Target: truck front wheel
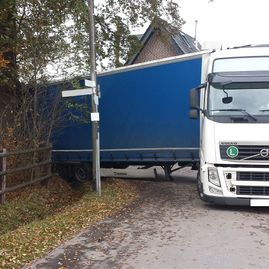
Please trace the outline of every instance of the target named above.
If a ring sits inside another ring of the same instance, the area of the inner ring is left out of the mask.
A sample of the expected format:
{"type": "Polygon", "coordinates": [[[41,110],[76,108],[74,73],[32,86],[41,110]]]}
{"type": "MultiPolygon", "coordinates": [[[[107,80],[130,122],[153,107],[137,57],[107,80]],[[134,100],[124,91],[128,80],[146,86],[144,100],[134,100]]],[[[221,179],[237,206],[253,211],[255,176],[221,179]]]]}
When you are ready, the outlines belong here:
{"type": "Polygon", "coordinates": [[[200,174],[200,170],[198,170],[197,177],[197,188],[198,194],[201,200],[206,201],[205,197],[204,196],[203,189],[203,185],[201,181],[200,174]]]}

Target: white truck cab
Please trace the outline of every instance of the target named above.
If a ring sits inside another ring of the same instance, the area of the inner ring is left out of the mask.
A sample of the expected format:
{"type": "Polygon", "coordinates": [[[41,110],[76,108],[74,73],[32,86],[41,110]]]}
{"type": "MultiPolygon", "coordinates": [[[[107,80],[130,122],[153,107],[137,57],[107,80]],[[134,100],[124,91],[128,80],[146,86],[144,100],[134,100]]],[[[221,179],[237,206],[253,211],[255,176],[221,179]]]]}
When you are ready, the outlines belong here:
{"type": "Polygon", "coordinates": [[[200,163],[197,182],[199,195],[202,199],[213,203],[235,205],[269,206],[269,47],[251,47],[225,50],[205,54],[204,59],[202,77],[203,84],[195,89],[191,90],[190,99],[191,106],[190,117],[195,118],[200,117],[200,163]]]}

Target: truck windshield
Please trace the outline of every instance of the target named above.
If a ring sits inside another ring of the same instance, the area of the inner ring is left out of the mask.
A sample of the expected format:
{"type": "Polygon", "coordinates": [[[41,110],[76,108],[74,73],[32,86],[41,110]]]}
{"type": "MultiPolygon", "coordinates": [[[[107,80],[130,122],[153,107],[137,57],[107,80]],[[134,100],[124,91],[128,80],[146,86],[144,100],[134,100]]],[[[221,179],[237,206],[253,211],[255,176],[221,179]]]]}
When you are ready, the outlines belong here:
{"type": "MultiPolygon", "coordinates": [[[[240,85],[240,87],[236,88],[232,85],[227,85],[222,88],[216,88],[211,85],[209,89],[208,102],[208,116],[218,117],[241,117],[248,118],[248,121],[259,121],[259,118],[268,119],[269,117],[269,83],[268,87],[264,87],[259,88],[259,85],[256,84],[255,88],[240,85]],[[225,103],[225,98],[229,97],[229,101],[225,103]]],[[[268,120],[265,121],[268,122],[268,120]]]]}

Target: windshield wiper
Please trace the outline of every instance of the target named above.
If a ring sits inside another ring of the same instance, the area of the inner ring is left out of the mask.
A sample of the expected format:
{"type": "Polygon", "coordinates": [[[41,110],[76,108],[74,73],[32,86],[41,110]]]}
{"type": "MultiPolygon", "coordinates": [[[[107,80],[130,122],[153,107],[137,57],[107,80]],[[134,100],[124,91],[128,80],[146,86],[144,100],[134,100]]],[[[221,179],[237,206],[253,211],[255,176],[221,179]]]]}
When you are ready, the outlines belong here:
{"type": "Polygon", "coordinates": [[[232,111],[230,112],[237,111],[242,112],[244,113],[255,121],[257,121],[257,119],[252,115],[250,113],[243,109],[217,109],[215,110],[210,110],[213,111],[221,111],[219,112],[224,111],[232,111]]]}
{"type": "Polygon", "coordinates": [[[264,112],[268,112],[269,110],[269,109],[262,109],[258,111],[264,112]]]}

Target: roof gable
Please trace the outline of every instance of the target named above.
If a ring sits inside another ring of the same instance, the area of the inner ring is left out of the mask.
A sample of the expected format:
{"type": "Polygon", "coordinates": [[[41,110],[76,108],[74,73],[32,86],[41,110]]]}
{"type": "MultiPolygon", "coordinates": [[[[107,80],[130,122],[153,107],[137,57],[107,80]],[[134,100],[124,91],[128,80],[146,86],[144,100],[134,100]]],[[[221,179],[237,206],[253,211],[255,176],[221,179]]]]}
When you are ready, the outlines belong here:
{"type": "Polygon", "coordinates": [[[133,64],[139,56],[142,51],[150,39],[156,31],[161,31],[163,34],[173,46],[179,55],[183,54],[196,52],[201,51],[201,45],[192,37],[187,34],[172,27],[163,26],[157,27],[153,26],[153,23],[151,23],[145,32],[142,36],[140,40],[141,44],[142,45],[140,50],[129,59],[126,64],[127,65],[133,64]]]}

